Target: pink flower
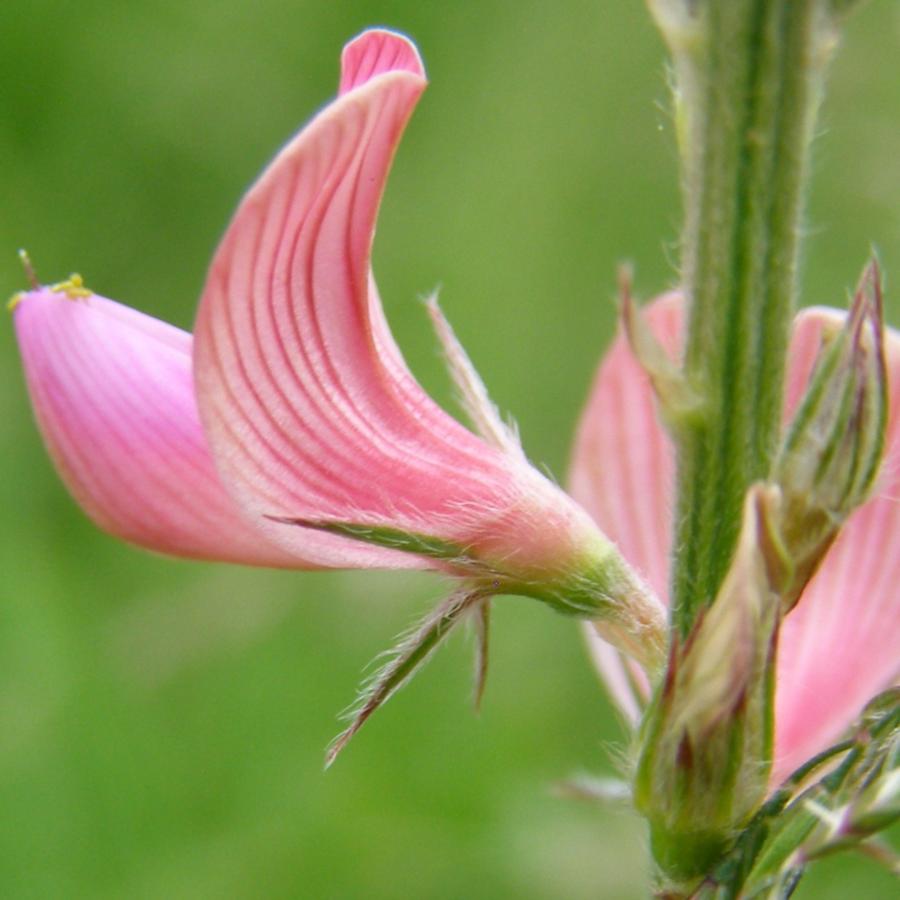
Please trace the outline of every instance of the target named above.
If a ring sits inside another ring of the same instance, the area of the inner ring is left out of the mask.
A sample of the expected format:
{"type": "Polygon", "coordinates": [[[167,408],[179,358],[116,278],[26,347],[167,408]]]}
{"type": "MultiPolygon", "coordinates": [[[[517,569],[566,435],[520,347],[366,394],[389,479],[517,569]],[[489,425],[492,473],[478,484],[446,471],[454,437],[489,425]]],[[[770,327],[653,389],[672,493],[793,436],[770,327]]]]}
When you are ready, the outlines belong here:
{"type": "MultiPolygon", "coordinates": [[[[778,784],[792,770],[838,737],[856,718],[866,702],[900,675],[900,464],[900,333],[888,330],[885,349],[890,391],[887,451],[875,496],[852,515],[794,610],[786,617],[780,635],[776,681],[775,754],[771,783],[778,784]]],[[[620,333],[600,366],[576,437],[570,489],[662,599],[667,596],[674,496],[674,450],[656,415],[655,399],[649,382],[620,333]]],[[[811,308],[798,315],[790,350],[786,410],[795,408],[811,370],[823,328],[843,321],[844,312],[811,308]]],[[[594,657],[619,707],[630,721],[636,722],[646,693],[646,679],[634,664],[624,660],[589,629],[589,638],[594,657]]],[[[678,353],[684,309],[679,295],[669,294],[647,308],[647,319],[657,338],[674,357],[678,353]]]]}
{"type": "MultiPolygon", "coordinates": [[[[213,259],[202,296],[195,337],[89,292],[78,279],[20,294],[14,301],[15,324],[36,416],[59,471],[77,501],[102,528],[143,547],[178,555],[281,567],[436,567],[476,583],[483,596],[505,591],[531,594],[578,615],[615,602],[617,589],[641,593],[642,585],[610,584],[606,559],[617,554],[584,510],[528,463],[513,432],[502,422],[435,303],[430,309],[480,438],[441,410],[414,380],[389,332],[370,270],[370,250],[380,198],[400,136],[427,82],[416,48],[402,36],[378,30],[362,34],[344,49],[339,96],[283,149],[243,200],[213,259]],[[570,579],[584,579],[587,568],[604,575],[584,610],[570,579]]],[[[646,596],[646,616],[634,626],[640,632],[653,623],[659,651],[663,632],[662,607],[646,596]]]]}

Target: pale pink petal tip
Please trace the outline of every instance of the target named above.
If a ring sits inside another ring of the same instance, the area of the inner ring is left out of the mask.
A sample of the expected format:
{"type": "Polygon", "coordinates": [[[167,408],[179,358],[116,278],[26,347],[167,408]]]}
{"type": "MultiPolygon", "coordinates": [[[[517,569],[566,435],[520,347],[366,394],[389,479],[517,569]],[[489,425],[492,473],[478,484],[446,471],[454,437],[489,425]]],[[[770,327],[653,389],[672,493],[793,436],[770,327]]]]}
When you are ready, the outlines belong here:
{"type": "Polygon", "coordinates": [[[344,46],[341,61],[341,74],[339,94],[343,94],[365,83],[375,77],[388,72],[405,71],[424,78],[425,74],[423,62],[415,45],[401,34],[386,29],[372,29],[364,32],[344,46]]]}
{"type": "Polygon", "coordinates": [[[218,482],[199,422],[192,389],[190,334],[84,290],[76,299],[46,287],[19,295],[14,311],[14,322],[34,410],[47,447],[67,487],[95,523],[118,537],[153,550],[176,555],[273,566],[297,565],[297,560],[271,544],[239,518],[238,511],[218,482]]]}
{"type": "Polygon", "coordinates": [[[600,637],[591,622],[583,622],[582,627],[592,660],[603,680],[611,698],[629,726],[636,727],[640,720],[642,712],[642,704],[635,691],[633,681],[628,672],[627,663],[621,653],[600,637]]]}

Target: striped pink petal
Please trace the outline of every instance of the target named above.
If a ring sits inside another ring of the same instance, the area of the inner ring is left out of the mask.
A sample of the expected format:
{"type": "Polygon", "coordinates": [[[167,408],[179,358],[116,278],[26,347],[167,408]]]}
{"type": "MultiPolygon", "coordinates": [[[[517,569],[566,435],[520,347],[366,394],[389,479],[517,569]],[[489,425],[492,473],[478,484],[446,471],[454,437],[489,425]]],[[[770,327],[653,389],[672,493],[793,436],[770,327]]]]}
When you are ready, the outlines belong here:
{"type": "MultiPolygon", "coordinates": [[[[288,548],[307,541],[305,529],[265,520],[270,516],[383,524],[470,544],[496,527],[523,528],[515,514],[523,497],[552,491],[531,470],[473,435],[438,407],[412,378],[388,329],[370,274],[370,248],[382,192],[401,133],[426,83],[417,53],[405,39],[386,31],[367,32],[348,46],[343,57],[342,94],[286,146],[243,200],[212,263],[197,322],[195,356],[198,402],[221,473],[242,507],[288,548]]],[[[573,507],[557,490],[553,500],[567,517],[573,507]]]]}
{"type": "MultiPolygon", "coordinates": [[[[570,492],[585,507],[608,537],[615,541],[625,558],[647,581],[659,598],[667,597],[672,511],[672,487],[674,479],[674,451],[668,435],[659,425],[649,379],[633,355],[621,330],[600,365],[576,434],[570,474],[570,492]]],[[[643,311],[649,325],[666,350],[677,350],[681,318],[681,297],[670,293],[643,311]]]]}
{"type": "Polygon", "coordinates": [[[68,489],[91,518],[101,527],[119,537],[152,550],[183,556],[274,566],[298,564],[290,555],[273,545],[240,518],[238,510],[219,482],[199,421],[194,398],[191,368],[191,335],[97,295],[73,298],[47,288],[21,295],[14,310],[14,320],[33,406],[44,440],[68,489]]]}
{"type": "MultiPolygon", "coordinates": [[[[674,479],[674,452],[668,435],[658,424],[652,389],[648,378],[632,353],[622,329],[600,365],[575,437],[569,482],[570,492],[581,503],[661,600],[668,596],[668,574],[671,539],[672,486],[674,479]]],[[[634,725],[639,720],[641,700],[646,700],[648,684],[636,664],[605,643],[588,623],[584,628],[594,661],[621,713],[634,725]]],[[[656,337],[674,354],[677,347],[681,316],[680,296],[669,293],[643,312],[656,337]]]]}
{"type": "MultiPolygon", "coordinates": [[[[893,682],[900,673],[900,491],[900,334],[889,330],[886,340],[891,401],[887,455],[876,496],[852,516],[794,611],[786,618],[781,635],[777,676],[774,783],[842,733],[870,697],[893,682]]],[[[658,421],[651,387],[620,333],[599,369],[576,436],[570,484],[572,493],[662,598],[667,598],[674,478],[674,454],[672,444],[658,421]]],[[[805,311],[798,317],[791,347],[786,407],[789,413],[798,400],[813,363],[823,325],[842,322],[844,313],[819,309],[805,311]]],[[[593,647],[596,660],[624,714],[635,720],[633,677],[611,649],[593,647]]],[[[681,302],[670,294],[645,310],[650,326],[663,345],[677,354],[682,322],[681,302]]]]}

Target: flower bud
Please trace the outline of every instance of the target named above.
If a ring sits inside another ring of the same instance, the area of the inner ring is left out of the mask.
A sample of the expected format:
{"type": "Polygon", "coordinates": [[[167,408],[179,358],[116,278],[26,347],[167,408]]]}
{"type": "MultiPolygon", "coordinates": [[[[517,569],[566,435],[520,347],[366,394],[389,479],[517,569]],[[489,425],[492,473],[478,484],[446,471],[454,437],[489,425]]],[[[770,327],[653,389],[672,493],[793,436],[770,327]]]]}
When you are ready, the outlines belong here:
{"type": "Polygon", "coordinates": [[[783,601],[786,613],[795,603],[849,514],[870,496],[883,454],[887,416],[887,383],[884,353],[884,332],[880,276],[874,259],[863,273],[848,316],[840,330],[825,336],[807,387],[773,467],[771,480],[780,487],[784,499],[778,529],[788,570],[783,601]]]}
{"type": "Polygon", "coordinates": [[[772,677],[780,616],[777,590],[773,589],[772,525],[781,501],[776,487],[755,484],[746,496],[740,537],[735,557],[713,605],[698,616],[687,638],[673,642],[667,675],[645,719],[642,751],[635,782],[635,805],[649,818],[654,856],[670,878],[687,881],[703,873],[723,852],[765,795],[772,738],[772,677]]]}

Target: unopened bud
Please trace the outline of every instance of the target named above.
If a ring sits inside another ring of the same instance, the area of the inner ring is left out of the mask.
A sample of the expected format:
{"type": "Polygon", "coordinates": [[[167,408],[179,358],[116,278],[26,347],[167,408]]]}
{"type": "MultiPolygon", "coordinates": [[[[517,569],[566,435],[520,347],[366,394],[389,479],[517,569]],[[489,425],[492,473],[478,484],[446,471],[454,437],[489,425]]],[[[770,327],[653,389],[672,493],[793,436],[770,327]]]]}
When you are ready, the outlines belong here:
{"type": "Polygon", "coordinates": [[[636,805],[650,820],[654,857],[672,879],[688,880],[703,873],[724,851],[765,794],[771,750],[772,679],[779,622],[779,597],[772,585],[771,528],[780,500],[777,489],[762,484],[752,487],[745,498],[742,528],[735,557],[713,605],[698,617],[688,637],[673,644],[667,675],[645,720],[644,744],[636,778],[636,805]]]}
{"type": "Polygon", "coordinates": [[[883,454],[887,416],[887,385],[883,343],[884,333],[880,276],[874,259],[863,272],[849,315],[841,329],[825,337],[805,393],[773,467],[771,479],[782,491],[783,505],[778,529],[786,556],[794,567],[782,601],[787,612],[795,603],[849,514],[870,496],[883,454]]]}
{"type": "Polygon", "coordinates": [[[818,782],[805,790],[795,808],[795,821],[789,828],[801,843],[796,855],[808,861],[851,847],[870,849],[896,873],[897,859],[887,846],[869,840],[900,820],[900,689],[895,687],[874,698],[861,716],[849,741],[844,742],[845,755],[838,765],[818,782]]]}

